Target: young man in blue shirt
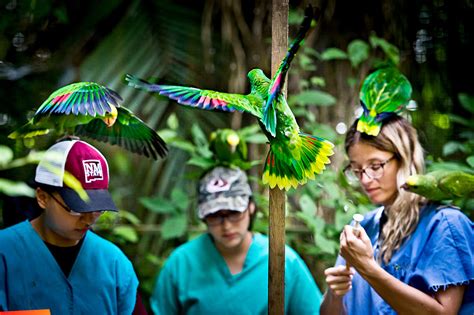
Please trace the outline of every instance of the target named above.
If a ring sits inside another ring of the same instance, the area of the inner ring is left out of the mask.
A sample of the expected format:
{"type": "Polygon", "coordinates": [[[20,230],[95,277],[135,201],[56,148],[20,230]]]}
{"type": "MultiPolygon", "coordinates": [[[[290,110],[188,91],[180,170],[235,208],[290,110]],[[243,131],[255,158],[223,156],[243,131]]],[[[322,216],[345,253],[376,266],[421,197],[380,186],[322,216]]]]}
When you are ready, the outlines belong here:
{"type": "Polygon", "coordinates": [[[108,191],[109,173],[106,159],[96,148],[82,141],[76,140],[68,140],[59,142],[50,147],[36,169],[36,198],[42,212],[38,217],[30,221],[25,221],[0,231],[0,311],[48,309],[54,314],[131,314],[135,308],[138,282],[131,263],[118,247],[89,230],[104,211],[118,211],[108,191]],[[71,175],[80,182],[88,197],[88,201],[82,198],[66,184],[71,175]]]}
{"type": "MultiPolygon", "coordinates": [[[[155,314],[268,314],[268,260],[269,252],[268,237],[251,231],[251,224],[256,211],[255,204],[251,199],[252,193],[245,174],[241,169],[218,167],[208,173],[200,180],[199,189],[198,217],[207,224],[208,232],[176,249],[171,255],[160,273],[151,300],[151,305],[155,314]]],[[[304,262],[293,249],[287,246],[285,260],[285,314],[318,314],[321,298],[321,294],[304,262]]]]}

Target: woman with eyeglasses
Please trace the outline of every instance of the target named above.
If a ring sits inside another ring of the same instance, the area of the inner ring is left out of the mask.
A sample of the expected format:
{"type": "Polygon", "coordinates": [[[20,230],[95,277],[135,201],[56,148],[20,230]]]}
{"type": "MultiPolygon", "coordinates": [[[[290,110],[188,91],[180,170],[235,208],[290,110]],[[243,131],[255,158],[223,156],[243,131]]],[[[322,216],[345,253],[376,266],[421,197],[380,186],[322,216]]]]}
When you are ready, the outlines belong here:
{"type": "Polygon", "coordinates": [[[473,224],[459,209],[430,202],[418,195],[405,191],[400,187],[409,175],[422,173],[424,169],[423,151],[418,139],[417,132],[407,120],[394,114],[384,123],[377,137],[357,131],[357,120],[351,127],[346,137],[345,146],[350,161],[344,172],[349,179],[358,181],[369,198],[378,208],[366,214],[361,224],[362,228],[356,230],[350,226],[346,226],[340,236],[340,254],[334,267],[328,268],[325,272],[328,288],[321,306],[321,314],[474,314],[473,224]]]}
{"type": "MultiPolygon", "coordinates": [[[[269,246],[267,237],[251,231],[252,224],[256,211],[255,204],[252,200],[252,193],[245,174],[242,170],[234,168],[215,167],[199,181],[198,216],[206,224],[208,232],[180,246],[173,252],[160,272],[151,300],[151,307],[155,314],[268,314],[268,266],[269,246]]],[[[296,252],[286,246],[285,297],[285,314],[318,314],[321,295],[306,265],[296,252]]]]}

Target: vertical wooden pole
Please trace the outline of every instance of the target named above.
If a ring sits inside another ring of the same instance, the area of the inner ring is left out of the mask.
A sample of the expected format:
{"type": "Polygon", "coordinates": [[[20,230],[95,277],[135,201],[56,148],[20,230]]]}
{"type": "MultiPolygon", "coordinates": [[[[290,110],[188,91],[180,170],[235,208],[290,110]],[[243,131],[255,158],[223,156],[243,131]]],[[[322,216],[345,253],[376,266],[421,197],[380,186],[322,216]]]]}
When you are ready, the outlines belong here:
{"type": "MultiPolygon", "coordinates": [[[[276,188],[270,189],[269,198],[269,277],[268,304],[269,302],[268,314],[275,315],[283,315],[285,307],[285,203],[286,195],[284,190],[276,188]]],[[[288,46],[288,0],[272,0],[272,58],[271,56],[272,78],[278,68],[279,64],[286,54],[288,46]]],[[[282,91],[286,96],[286,85],[282,91]]]]}

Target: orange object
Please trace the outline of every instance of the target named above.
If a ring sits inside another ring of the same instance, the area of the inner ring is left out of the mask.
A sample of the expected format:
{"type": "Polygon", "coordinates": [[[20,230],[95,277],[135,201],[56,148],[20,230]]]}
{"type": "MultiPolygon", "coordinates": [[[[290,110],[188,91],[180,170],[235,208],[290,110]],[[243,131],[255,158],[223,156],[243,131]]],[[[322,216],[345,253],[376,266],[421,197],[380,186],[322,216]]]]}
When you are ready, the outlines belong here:
{"type": "Polygon", "coordinates": [[[8,311],[0,312],[0,315],[51,315],[51,313],[49,309],[45,309],[41,310],[32,310],[8,311]]]}

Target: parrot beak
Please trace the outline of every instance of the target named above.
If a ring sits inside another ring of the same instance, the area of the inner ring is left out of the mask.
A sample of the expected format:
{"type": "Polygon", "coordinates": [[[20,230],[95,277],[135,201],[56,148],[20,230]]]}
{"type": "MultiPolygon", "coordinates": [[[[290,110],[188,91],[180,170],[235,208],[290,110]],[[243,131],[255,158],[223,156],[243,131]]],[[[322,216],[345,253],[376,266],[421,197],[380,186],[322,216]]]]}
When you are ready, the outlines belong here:
{"type": "Polygon", "coordinates": [[[405,184],[401,185],[400,188],[405,190],[409,190],[407,189],[409,188],[406,182],[405,184]]]}
{"type": "Polygon", "coordinates": [[[235,134],[231,134],[227,137],[227,141],[231,148],[231,152],[234,153],[238,144],[239,144],[240,140],[240,138],[235,134]]]}
{"type": "Polygon", "coordinates": [[[107,126],[109,128],[113,126],[117,119],[118,112],[115,106],[114,106],[110,104],[110,105],[112,109],[110,113],[109,113],[102,119],[107,126]]]}

